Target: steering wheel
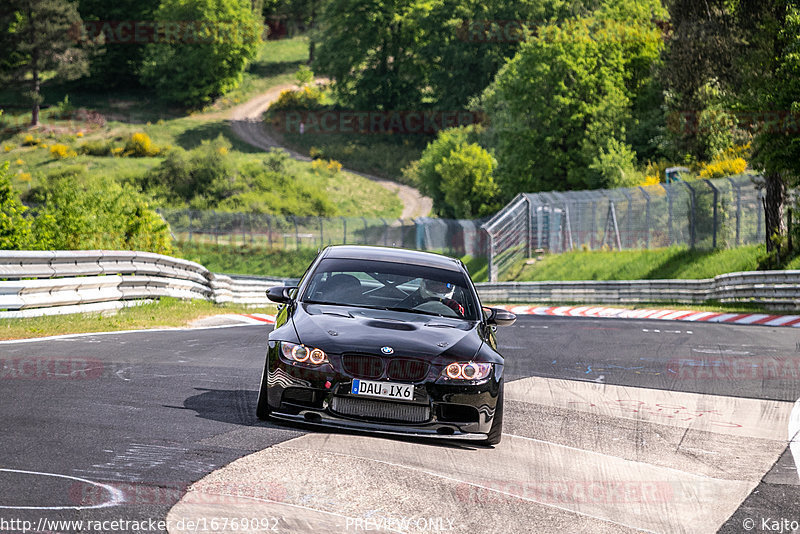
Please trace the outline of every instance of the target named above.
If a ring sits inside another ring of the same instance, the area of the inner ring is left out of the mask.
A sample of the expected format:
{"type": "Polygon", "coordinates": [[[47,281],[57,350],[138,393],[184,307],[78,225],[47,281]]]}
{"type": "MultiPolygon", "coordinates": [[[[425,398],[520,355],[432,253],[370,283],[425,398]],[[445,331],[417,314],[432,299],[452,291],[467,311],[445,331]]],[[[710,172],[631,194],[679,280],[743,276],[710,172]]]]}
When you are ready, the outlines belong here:
{"type": "Polygon", "coordinates": [[[453,316],[454,313],[456,317],[464,317],[464,309],[456,300],[447,298],[443,299],[433,297],[426,297],[422,302],[413,307],[421,311],[428,311],[434,313],[453,316]]]}

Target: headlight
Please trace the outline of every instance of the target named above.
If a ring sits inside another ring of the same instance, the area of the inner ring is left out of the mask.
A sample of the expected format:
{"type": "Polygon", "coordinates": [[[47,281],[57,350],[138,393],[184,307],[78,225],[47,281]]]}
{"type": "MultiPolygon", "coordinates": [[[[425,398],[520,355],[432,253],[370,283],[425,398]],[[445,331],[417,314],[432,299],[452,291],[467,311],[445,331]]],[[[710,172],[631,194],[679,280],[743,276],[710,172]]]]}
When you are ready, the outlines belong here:
{"type": "Polygon", "coordinates": [[[321,365],[328,362],[327,354],[319,348],[310,348],[305,346],[287,342],[281,342],[281,352],[285,358],[293,362],[306,363],[314,365],[321,365]]]}
{"type": "Polygon", "coordinates": [[[490,375],[493,367],[493,363],[463,362],[453,362],[444,369],[441,374],[441,378],[448,380],[482,380],[490,375]]]}

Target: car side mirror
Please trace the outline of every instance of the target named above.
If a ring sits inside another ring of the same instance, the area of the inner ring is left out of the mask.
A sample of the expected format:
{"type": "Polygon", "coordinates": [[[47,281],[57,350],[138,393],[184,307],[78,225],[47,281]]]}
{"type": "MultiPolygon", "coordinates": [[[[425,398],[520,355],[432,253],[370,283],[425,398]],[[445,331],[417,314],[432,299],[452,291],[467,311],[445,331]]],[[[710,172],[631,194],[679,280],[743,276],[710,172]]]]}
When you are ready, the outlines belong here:
{"type": "Polygon", "coordinates": [[[516,315],[510,312],[500,308],[484,308],[484,311],[488,312],[486,319],[487,323],[491,326],[511,326],[516,320],[516,315]]]}
{"type": "Polygon", "coordinates": [[[297,287],[285,286],[276,286],[268,289],[266,293],[268,299],[274,302],[284,304],[291,302],[293,299],[291,292],[292,291],[297,289],[297,287]]]}

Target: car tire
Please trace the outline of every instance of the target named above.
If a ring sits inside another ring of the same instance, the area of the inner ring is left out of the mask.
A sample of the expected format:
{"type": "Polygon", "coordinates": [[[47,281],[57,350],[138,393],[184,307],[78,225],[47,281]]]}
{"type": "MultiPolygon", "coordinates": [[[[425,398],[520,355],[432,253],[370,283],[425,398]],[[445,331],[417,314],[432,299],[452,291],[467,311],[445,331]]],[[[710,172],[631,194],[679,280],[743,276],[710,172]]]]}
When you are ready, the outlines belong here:
{"type": "Polygon", "coordinates": [[[268,388],[266,382],[266,375],[267,371],[265,367],[264,375],[262,377],[257,403],[256,412],[257,418],[261,420],[268,420],[270,416],[271,412],[268,402],[268,388]]]}
{"type": "Polygon", "coordinates": [[[503,394],[504,386],[501,382],[496,405],[495,414],[493,420],[492,425],[485,441],[485,444],[490,445],[496,445],[500,443],[502,437],[503,417],[503,394]]]}

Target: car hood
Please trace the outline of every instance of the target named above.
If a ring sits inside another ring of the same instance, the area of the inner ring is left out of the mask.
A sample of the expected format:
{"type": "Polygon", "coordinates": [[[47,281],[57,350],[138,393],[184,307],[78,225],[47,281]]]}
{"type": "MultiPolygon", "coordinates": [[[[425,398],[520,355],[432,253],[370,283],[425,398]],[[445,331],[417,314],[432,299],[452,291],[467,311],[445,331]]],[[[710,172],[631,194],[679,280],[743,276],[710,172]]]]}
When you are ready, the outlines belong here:
{"type": "Polygon", "coordinates": [[[480,323],[471,321],[406,312],[389,311],[356,307],[315,304],[300,304],[293,315],[293,321],[300,342],[307,346],[318,347],[330,353],[339,354],[346,352],[381,354],[381,347],[392,347],[394,356],[412,356],[432,359],[438,356],[466,358],[471,360],[478,352],[482,343],[478,330],[480,323]]]}

